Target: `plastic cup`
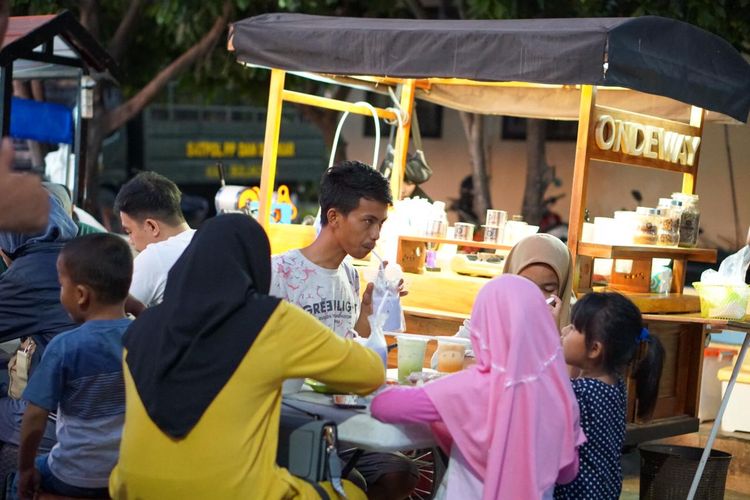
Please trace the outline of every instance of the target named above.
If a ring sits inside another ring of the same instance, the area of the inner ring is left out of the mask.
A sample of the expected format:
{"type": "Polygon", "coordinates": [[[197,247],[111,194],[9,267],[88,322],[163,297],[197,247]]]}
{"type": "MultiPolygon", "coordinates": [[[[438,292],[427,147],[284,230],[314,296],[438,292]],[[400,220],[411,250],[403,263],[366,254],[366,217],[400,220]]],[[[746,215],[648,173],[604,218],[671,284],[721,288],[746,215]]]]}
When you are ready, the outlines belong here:
{"type": "Polygon", "coordinates": [[[502,240],[502,227],[494,226],[484,226],[484,242],[491,243],[497,243],[502,240]]]}
{"type": "Polygon", "coordinates": [[[460,343],[449,342],[438,340],[437,357],[437,368],[438,372],[451,373],[459,371],[463,368],[465,353],[465,346],[460,343]]]}
{"type": "Polygon", "coordinates": [[[500,226],[504,225],[507,220],[508,216],[507,212],[502,210],[498,210],[488,209],[486,213],[486,222],[485,222],[487,226],[500,226]]]}
{"type": "Polygon", "coordinates": [[[455,232],[455,239],[465,241],[471,241],[473,237],[474,228],[474,224],[468,223],[462,223],[458,222],[454,224],[455,232]]]}
{"type": "Polygon", "coordinates": [[[402,383],[406,382],[408,375],[414,372],[421,372],[423,367],[427,341],[420,339],[410,339],[399,337],[397,338],[398,348],[398,381],[402,383]]]}

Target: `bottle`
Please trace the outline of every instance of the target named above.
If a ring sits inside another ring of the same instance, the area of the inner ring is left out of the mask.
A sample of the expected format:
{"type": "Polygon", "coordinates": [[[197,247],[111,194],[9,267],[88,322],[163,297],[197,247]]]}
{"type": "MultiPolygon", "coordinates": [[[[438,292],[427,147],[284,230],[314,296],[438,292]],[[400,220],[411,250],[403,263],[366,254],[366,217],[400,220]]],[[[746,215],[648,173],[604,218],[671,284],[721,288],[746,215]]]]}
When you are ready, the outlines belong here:
{"type": "Polygon", "coordinates": [[[648,207],[637,207],[636,212],[636,227],[633,242],[638,245],[653,245],[657,243],[658,233],[658,226],[660,218],[658,214],[657,209],[648,207]]]}
{"type": "Polygon", "coordinates": [[[682,202],[671,198],[660,198],[658,208],[661,212],[662,217],[658,229],[658,239],[657,244],[663,246],[677,246],[679,241],[679,232],[680,220],[682,209],[682,202]]]}
{"type": "Polygon", "coordinates": [[[699,229],[700,212],[698,206],[699,196],[695,195],[683,193],[673,193],[672,198],[682,202],[682,210],[680,218],[679,233],[679,246],[686,248],[694,248],[697,244],[699,229]]]}

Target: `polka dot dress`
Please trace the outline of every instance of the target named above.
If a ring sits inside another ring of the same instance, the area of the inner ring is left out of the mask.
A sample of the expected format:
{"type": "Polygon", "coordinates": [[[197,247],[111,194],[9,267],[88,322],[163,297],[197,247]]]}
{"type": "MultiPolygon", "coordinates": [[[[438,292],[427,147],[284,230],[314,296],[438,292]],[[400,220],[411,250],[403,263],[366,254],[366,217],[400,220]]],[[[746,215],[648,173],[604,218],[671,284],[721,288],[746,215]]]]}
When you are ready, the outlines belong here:
{"type": "Polygon", "coordinates": [[[580,409],[581,427],[588,441],[579,448],[579,474],[574,481],[566,485],[559,485],[555,488],[554,499],[600,500],[619,499],[622,485],[622,473],[620,461],[621,451],[625,436],[625,417],[627,401],[625,384],[621,378],[614,386],[595,379],[587,378],[579,378],[571,381],[580,409]]]}

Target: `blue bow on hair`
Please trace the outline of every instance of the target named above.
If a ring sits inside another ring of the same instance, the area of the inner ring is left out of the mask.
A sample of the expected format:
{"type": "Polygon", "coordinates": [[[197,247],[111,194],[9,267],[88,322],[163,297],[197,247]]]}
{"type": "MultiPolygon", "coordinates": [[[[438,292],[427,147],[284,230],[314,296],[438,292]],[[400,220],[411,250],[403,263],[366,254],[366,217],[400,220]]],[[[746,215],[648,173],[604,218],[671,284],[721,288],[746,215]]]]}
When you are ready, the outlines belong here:
{"type": "Polygon", "coordinates": [[[646,342],[649,340],[650,336],[649,331],[647,328],[643,327],[637,340],[637,343],[646,342]]]}

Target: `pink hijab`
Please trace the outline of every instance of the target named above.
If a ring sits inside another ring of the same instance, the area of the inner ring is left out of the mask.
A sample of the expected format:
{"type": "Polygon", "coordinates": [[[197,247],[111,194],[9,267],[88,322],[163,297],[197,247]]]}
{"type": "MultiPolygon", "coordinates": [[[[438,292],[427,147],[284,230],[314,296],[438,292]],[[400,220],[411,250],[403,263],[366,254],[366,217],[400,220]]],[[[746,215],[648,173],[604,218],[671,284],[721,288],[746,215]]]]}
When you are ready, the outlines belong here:
{"type": "Polygon", "coordinates": [[[478,363],[468,369],[426,385],[424,389],[438,411],[455,445],[484,484],[484,499],[537,499],[554,485],[560,471],[577,461],[576,447],[585,440],[579,426],[579,411],[564,362],[558,330],[540,291],[532,282],[518,276],[504,275],[492,280],[481,289],[474,304],[472,315],[471,341],[478,363]]]}

